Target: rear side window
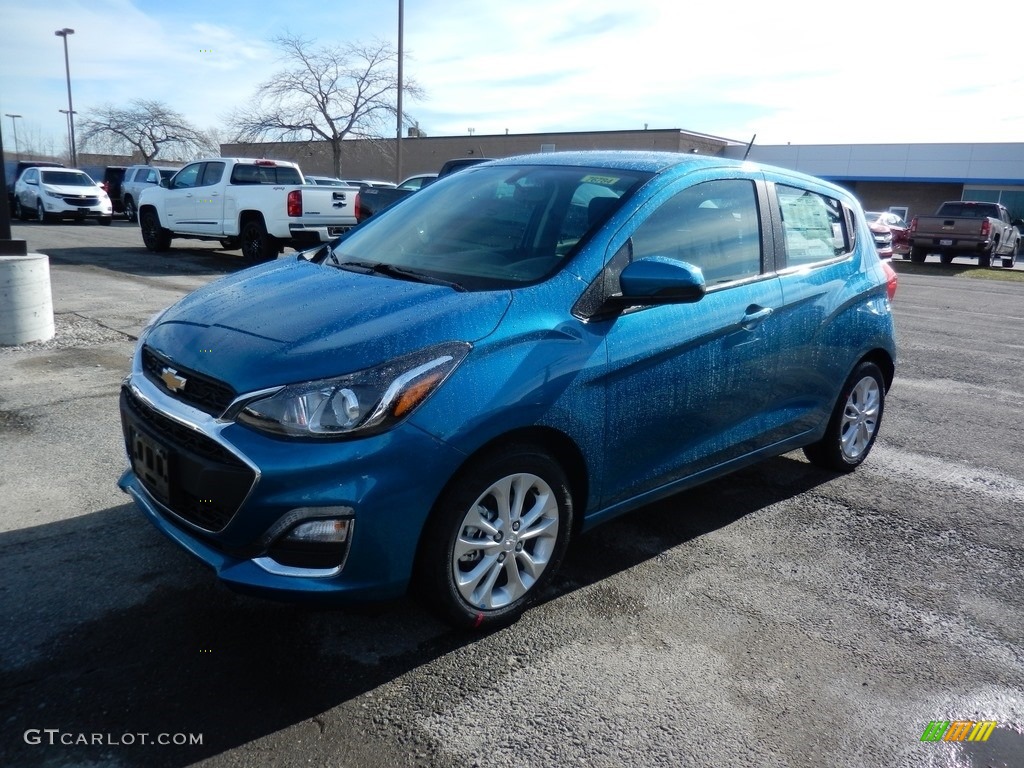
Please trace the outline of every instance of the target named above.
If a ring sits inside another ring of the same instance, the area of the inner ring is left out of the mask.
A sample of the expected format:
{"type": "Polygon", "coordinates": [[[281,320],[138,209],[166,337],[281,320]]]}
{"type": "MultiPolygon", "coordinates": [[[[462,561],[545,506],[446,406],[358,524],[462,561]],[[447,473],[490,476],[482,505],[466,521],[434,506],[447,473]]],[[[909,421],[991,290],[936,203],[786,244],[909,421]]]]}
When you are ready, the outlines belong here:
{"type": "Polygon", "coordinates": [[[275,166],[240,164],[233,168],[230,181],[233,184],[268,184],[283,185],[304,184],[300,172],[295,168],[287,166],[275,166]]]}
{"type": "Polygon", "coordinates": [[[852,242],[842,204],[837,200],[815,192],[779,184],[776,188],[782,216],[788,266],[799,266],[830,260],[848,253],[852,250],[852,242]]]}

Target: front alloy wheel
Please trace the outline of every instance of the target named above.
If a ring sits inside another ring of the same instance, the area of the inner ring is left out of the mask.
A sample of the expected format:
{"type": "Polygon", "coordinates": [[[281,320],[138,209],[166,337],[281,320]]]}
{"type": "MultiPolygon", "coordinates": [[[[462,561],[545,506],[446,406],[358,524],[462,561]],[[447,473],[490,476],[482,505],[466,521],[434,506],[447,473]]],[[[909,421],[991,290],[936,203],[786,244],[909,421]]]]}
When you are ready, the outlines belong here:
{"type": "Polygon", "coordinates": [[[531,447],[512,447],[478,462],[459,477],[443,497],[425,530],[418,570],[429,597],[453,624],[469,628],[491,627],[514,621],[535,598],[557,569],[567,546],[572,520],[572,502],[567,479],[559,466],[546,455],[531,447]]]}
{"type": "Polygon", "coordinates": [[[818,442],[804,448],[804,453],[813,464],[842,472],[852,471],[866,459],[876,439],[884,410],[885,382],[880,369],[872,362],[863,362],[857,366],[844,385],[832,414],[824,437],[818,442]]]}

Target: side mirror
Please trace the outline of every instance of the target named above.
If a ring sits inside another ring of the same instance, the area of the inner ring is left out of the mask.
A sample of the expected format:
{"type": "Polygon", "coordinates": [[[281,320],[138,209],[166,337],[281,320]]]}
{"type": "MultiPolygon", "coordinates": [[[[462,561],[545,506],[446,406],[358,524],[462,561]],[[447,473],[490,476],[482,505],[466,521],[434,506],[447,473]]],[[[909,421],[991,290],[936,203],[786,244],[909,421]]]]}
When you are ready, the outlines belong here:
{"type": "Polygon", "coordinates": [[[706,285],[701,269],[691,264],[659,256],[652,256],[632,262],[623,269],[619,278],[622,293],[609,297],[608,301],[618,307],[689,303],[697,302],[705,295],[706,285]]]}
{"type": "Polygon", "coordinates": [[[170,188],[170,184],[169,180],[161,176],[159,182],[159,186],[166,188],[170,188]]]}

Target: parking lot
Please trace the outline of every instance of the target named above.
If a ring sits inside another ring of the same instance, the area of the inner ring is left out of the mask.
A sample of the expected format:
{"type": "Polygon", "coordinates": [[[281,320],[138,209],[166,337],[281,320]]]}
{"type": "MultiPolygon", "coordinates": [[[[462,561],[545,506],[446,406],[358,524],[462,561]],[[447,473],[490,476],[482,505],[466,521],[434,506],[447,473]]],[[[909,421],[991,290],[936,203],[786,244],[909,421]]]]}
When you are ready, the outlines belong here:
{"type": "Polygon", "coordinates": [[[618,519],[577,540],[546,599],[513,626],[487,635],[454,632],[410,599],[356,610],[315,610],[236,596],[157,532],[114,485],[126,464],[117,411],[118,388],[138,332],[152,314],[196,287],[245,266],[238,253],[184,240],[159,257],[144,250],[137,228],[119,220],[111,226],[15,224],[14,235],[50,257],[58,336],[49,343],[0,350],[0,716],[0,766],[602,766],[957,766],[1024,766],[1024,467],[1019,458],[1024,439],[1024,282],[970,278],[970,266],[955,271],[904,266],[895,303],[900,358],[879,441],[864,467],[841,477],[812,467],[799,453],[788,454],[618,519]],[[997,721],[985,743],[921,742],[930,721],[997,721]]]}

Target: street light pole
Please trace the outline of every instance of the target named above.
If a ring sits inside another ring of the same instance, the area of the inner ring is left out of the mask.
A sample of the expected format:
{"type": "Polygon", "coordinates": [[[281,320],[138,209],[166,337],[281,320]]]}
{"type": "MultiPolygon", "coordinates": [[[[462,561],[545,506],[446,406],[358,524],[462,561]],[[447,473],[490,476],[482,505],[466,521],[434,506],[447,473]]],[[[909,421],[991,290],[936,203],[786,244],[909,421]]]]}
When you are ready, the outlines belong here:
{"type": "Polygon", "coordinates": [[[55,31],[55,35],[63,38],[65,59],[68,99],[69,140],[70,144],[70,160],[72,168],[77,166],[77,159],[75,143],[74,126],[71,84],[67,36],[74,33],[74,29],[64,28],[59,30],[55,31]]]}
{"type": "Polygon", "coordinates": [[[404,0],[398,0],[398,35],[397,88],[397,122],[396,145],[396,184],[402,182],[402,150],[403,128],[403,75],[404,21],[404,0]]]}
{"type": "Polygon", "coordinates": [[[16,154],[16,159],[20,162],[20,151],[17,136],[15,119],[22,118],[22,115],[16,114],[5,113],[5,116],[11,118],[16,154]]]}
{"type": "MultiPolygon", "coordinates": [[[[71,135],[72,127],[71,121],[73,115],[78,113],[67,110],[62,109],[58,111],[66,116],[66,121],[68,122],[68,126],[69,136],[71,135]]],[[[72,161],[72,165],[76,165],[78,164],[72,161]]]]}

